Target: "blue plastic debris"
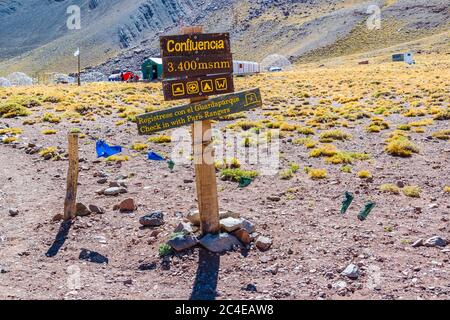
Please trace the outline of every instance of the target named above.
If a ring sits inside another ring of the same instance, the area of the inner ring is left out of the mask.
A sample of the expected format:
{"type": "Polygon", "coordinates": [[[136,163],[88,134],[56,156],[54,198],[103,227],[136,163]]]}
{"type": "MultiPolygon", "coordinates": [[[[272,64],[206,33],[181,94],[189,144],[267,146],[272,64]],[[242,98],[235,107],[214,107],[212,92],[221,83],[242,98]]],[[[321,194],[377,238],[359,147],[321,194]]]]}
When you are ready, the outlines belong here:
{"type": "Polygon", "coordinates": [[[96,148],[97,156],[98,158],[103,157],[107,158],[111,156],[119,153],[122,152],[122,147],[118,146],[109,146],[105,141],[101,140],[100,140],[96,142],[96,148]]]}
{"type": "Polygon", "coordinates": [[[148,155],[148,160],[159,161],[163,161],[164,159],[165,158],[160,155],[154,152],[149,152],[148,155]]]}

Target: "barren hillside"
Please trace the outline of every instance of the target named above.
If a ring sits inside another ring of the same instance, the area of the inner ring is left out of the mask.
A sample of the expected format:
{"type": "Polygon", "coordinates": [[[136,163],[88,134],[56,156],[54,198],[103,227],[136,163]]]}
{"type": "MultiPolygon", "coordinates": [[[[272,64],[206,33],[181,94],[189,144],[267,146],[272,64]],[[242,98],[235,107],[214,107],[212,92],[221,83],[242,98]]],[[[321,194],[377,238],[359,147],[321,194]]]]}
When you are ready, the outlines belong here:
{"type": "Polygon", "coordinates": [[[293,60],[300,58],[310,60],[382,48],[438,34],[448,29],[450,18],[448,3],[444,0],[392,1],[376,0],[372,1],[304,0],[300,1],[286,0],[273,1],[253,0],[236,1],[198,0],[144,0],[80,0],[76,1],[4,0],[0,2],[0,76],[16,70],[34,74],[41,72],[70,72],[75,70],[76,64],[71,54],[78,47],[82,47],[83,67],[102,64],[101,69],[106,72],[117,66],[136,68],[145,57],[159,54],[158,36],[165,33],[174,33],[181,24],[203,24],[207,32],[226,31],[231,33],[234,53],[237,58],[260,61],[269,54],[282,54],[293,60]],[[68,16],[66,8],[74,3],[81,6],[81,30],[68,30],[66,24],[68,16]],[[367,13],[370,5],[377,5],[381,10],[381,30],[367,30],[366,23],[372,14],[367,13]]]}

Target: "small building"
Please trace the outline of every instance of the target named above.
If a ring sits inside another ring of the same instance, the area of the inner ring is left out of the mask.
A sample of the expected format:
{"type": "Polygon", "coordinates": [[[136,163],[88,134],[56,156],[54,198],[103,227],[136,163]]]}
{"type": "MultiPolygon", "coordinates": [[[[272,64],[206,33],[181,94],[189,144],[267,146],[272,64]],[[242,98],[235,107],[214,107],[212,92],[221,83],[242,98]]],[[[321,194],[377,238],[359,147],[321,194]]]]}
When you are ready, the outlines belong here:
{"type": "Polygon", "coordinates": [[[260,73],[260,64],[255,62],[247,61],[238,61],[234,60],[233,63],[233,71],[234,75],[240,76],[253,74],[260,73]]]}
{"type": "Polygon", "coordinates": [[[410,52],[406,53],[398,54],[394,54],[392,57],[392,61],[395,62],[405,62],[409,64],[415,64],[415,62],[413,59],[413,54],[410,52]]]}
{"type": "Polygon", "coordinates": [[[146,80],[150,81],[162,79],[163,68],[162,65],[162,59],[160,58],[148,58],[143,62],[142,67],[142,71],[143,79],[146,80]]]}

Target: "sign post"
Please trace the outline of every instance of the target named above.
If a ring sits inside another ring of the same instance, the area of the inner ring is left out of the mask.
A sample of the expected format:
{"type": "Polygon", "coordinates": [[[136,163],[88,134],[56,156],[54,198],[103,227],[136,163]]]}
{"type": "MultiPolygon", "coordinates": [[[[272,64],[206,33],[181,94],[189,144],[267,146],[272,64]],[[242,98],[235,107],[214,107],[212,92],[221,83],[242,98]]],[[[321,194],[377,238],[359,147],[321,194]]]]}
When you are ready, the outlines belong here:
{"type": "Polygon", "coordinates": [[[203,34],[203,30],[201,26],[181,28],[182,35],[164,36],[160,38],[163,67],[163,90],[165,100],[190,99],[190,104],[136,116],[139,135],[145,135],[182,126],[191,125],[192,135],[197,196],[201,225],[202,234],[215,234],[220,233],[219,210],[216,175],[214,161],[214,149],[211,145],[212,141],[211,120],[227,115],[253,109],[262,106],[261,96],[259,89],[255,89],[234,93],[233,72],[233,65],[229,35],[228,33],[203,34]],[[207,96],[220,94],[221,96],[211,99],[207,96]],[[234,94],[221,95],[228,93],[234,94]]]}
{"type": "MultiPolygon", "coordinates": [[[[192,136],[194,157],[195,175],[197,195],[201,226],[201,230],[203,234],[211,233],[214,234],[219,233],[220,229],[219,218],[219,209],[216,178],[214,161],[204,161],[210,159],[214,159],[213,148],[208,147],[212,141],[212,129],[210,120],[196,121],[192,126],[192,136]]],[[[184,34],[199,33],[203,32],[202,26],[196,27],[182,27],[180,31],[184,34]]],[[[192,103],[208,100],[207,96],[203,97],[193,98],[189,101],[192,103]]]]}

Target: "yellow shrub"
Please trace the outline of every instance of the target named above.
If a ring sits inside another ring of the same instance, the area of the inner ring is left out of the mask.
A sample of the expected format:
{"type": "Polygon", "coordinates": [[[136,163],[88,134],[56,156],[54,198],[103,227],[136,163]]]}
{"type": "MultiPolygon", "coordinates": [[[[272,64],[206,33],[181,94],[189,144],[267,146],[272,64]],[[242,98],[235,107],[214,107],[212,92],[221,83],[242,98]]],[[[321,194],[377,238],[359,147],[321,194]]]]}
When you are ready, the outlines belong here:
{"type": "Polygon", "coordinates": [[[142,151],[147,149],[148,147],[148,145],[144,143],[139,143],[137,142],[132,144],[131,149],[137,151],[142,151]]]}
{"type": "Polygon", "coordinates": [[[399,194],[400,192],[400,190],[396,185],[392,184],[384,184],[380,186],[380,191],[386,193],[399,194]]]}
{"type": "Polygon", "coordinates": [[[42,134],[47,135],[52,135],[57,133],[57,131],[52,129],[46,129],[48,130],[44,130],[43,129],[42,134]]]}
{"type": "Polygon", "coordinates": [[[155,136],[148,138],[148,141],[154,143],[161,144],[166,143],[170,143],[171,141],[171,137],[166,135],[158,135],[160,136],[155,136]]]}
{"type": "Polygon", "coordinates": [[[6,128],[4,129],[0,129],[0,135],[9,134],[14,135],[18,135],[23,133],[23,130],[20,128],[6,128]]]}
{"type": "Polygon", "coordinates": [[[403,157],[409,157],[414,153],[418,153],[419,151],[416,145],[411,142],[408,138],[407,136],[399,134],[394,134],[391,138],[387,140],[387,145],[385,149],[386,152],[391,155],[403,157]]]}
{"type": "Polygon", "coordinates": [[[331,130],[325,131],[320,134],[320,141],[323,142],[330,142],[334,140],[341,140],[341,141],[345,140],[349,140],[353,137],[351,135],[345,132],[335,129],[337,130],[331,130]]]}
{"type": "Polygon", "coordinates": [[[327,176],[327,171],[324,169],[309,169],[308,172],[309,177],[314,180],[323,179],[325,179],[327,176]]]}
{"type": "Polygon", "coordinates": [[[409,197],[421,198],[420,197],[421,190],[420,187],[416,186],[405,186],[402,190],[405,195],[409,197]]]}
{"type": "Polygon", "coordinates": [[[128,156],[122,156],[114,155],[112,156],[111,156],[107,158],[106,157],[106,161],[113,162],[122,162],[130,160],[128,156]]]}
{"type": "Polygon", "coordinates": [[[309,155],[311,156],[309,157],[319,157],[323,156],[330,157],[336,155],[338,152],[337,148],[333,145],[329,144],[325,144],[321,146],[312,150],[311,151],[309,155]]]}
{"type": "Polygon", "coordinates": [[[365,170],[360,171],[358,173],[358,177],[362,179],[371,178],[372,176],[372,175],[369,171],[365,170]]]}

